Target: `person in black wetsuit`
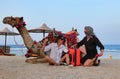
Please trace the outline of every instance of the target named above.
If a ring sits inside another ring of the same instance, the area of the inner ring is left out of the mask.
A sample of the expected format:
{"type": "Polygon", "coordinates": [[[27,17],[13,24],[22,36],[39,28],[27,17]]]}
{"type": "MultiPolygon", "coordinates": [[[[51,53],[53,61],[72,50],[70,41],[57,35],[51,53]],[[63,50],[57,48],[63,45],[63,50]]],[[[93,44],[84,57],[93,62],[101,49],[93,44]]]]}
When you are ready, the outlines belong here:
{"type": "Polygon", "coordinates": [[[83,66],[91,66],[95,64],[98,64],[97,60],[96,60],[98,56],[102,56],[104,51],[104,47],[97,37],[95,35],[93,31],[93,28],[89,26],[85,26],[84,31],[85,35],[86,35],[81,41],[77,43],[77,47],[78,49],[81,45],[85,45],[86,51],[87,54],[81,59],[81,64],[82,62],[83,66]],[[98,55],[97,46],[100,48],[100,52],[98,55]]]}

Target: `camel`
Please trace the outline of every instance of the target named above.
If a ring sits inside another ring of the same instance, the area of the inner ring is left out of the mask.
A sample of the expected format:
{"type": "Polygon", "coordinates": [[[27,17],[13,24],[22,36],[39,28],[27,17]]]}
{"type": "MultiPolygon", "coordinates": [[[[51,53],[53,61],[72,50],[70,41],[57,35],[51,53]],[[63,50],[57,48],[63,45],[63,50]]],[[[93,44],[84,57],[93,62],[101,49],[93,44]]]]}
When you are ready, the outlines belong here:
{"type": "MultiPolygon", "coordinates": [[[[34,41],[33,40],[29,34],[26,27],[25,28],[26,25],[23,19],[23,17],[15,17],[9,16],[11,17],[5,17],[3,20],[3,22],[4,24],[8,24],[12,26],[12,27],[16,27],[16,28],[20,34],[26,47],[28,50],[27,56],[28,54],[29,56],[28,57],[33,55],[34,56],[36,57],[37,55],[37,58],[27,59],[26,62],[29,63],[44,63],[48,62],[44,57],[44,44],[43,46],[42,42],[38,42],[34,41]]],[[[76,33],[75,32],[70,35],[68,32],[68,34],[64,34],[64,35],[67,39],[69,48],[71,45],[77,44],[76,43],[76,33]]],[[[52,32],[52,33],[48,33],[50,34],[45,38],[48,38],[49,41],[52,42],[55,40],[52,35],[58,34],[56,35],[62,34],[59,32],[54,32],[56,33],[52,32]]]]}
{"type": "MultiPolygon", "coordinates": [[[[48,61],[44,59],[44,52],[43,54],[44,50],[44,45],[43,47],[42,43],[34,41],[33,40],[29,34],[26,27],[25,28],[26,25],[23,19],[23,17],[15,17],[9,16],[11,17],[6,17],[3,19],[3,23],[6,24],[7,24],[13,27],[17,27],[16,28],[20,34],[26,47],[27,48],[29,53],[32,54],[36,54],[34,55],[38,54],[39,56],[39,58],[41,58],[40,62],[46,62],[48,61]]],[[[35,60],[34,58],[33,62],[35,60]]]]}

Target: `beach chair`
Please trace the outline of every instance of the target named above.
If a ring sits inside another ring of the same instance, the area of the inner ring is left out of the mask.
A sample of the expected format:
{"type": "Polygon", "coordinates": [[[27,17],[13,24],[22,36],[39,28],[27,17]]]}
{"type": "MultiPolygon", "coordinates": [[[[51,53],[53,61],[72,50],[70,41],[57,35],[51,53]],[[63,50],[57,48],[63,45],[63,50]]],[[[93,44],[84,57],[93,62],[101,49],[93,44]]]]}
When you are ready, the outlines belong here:
{"type": "Polygon", "coordinates": [[[6,53],[0,48],[0,56],[15,56],[17,54],[12,54],[6,53]]]}

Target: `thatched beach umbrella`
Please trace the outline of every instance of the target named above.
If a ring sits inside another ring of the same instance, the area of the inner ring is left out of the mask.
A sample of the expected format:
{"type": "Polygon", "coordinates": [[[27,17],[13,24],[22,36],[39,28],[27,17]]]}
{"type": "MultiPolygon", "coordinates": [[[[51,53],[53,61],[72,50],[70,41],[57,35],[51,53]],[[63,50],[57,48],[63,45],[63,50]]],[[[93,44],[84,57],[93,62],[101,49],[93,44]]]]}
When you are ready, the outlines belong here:
{"type": "Polygon", "coordinates": [[[11,36],[18,35],[20,34],[10,31],[8,28],[4,28],[4,29],[0,31],[0,35],[4,35],[5,37],[5,49],[4,49],[6,53],[6,46],[7,40],[7,36],[11,36]]]}
{"type": "Polygon", "coordinates": [[[52,29],[48,27],[44,22],[43,25],[37,28],[28,30],[28,32],[39,33],[43,33],[43,37],[45,37],[45,33],[50,33],[48,32],[54,31],[52,29]]]}

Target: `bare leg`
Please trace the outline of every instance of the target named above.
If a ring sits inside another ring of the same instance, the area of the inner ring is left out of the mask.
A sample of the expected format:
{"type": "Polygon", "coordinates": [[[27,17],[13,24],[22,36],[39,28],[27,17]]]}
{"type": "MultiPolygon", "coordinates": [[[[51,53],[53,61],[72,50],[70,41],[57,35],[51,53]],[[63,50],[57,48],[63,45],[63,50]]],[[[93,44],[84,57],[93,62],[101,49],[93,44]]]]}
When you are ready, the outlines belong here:
{"type": "Polygon", "coordinates": [[[91,59],[87,59],[83,65],[83,66],[87,67],[88,66],[92,66],[93,62],[93,60],[91,59]]]}
{"type": "Polygon", "coordinates": [[[65,60],[68,65],[70,61],[69,56],[70,55],[66,54],[60,59],[60,63],[64,61],[65,60]]]}
{"type": "Polygon", "coordinates": [[[84,67],[88,66],[92,66],[97,59],[95,56],[93,59],[87,59],[84,64],[83,66],[86,66],[84,67]]]}
{"type": "Polygon", "coordinates": [[[54,65],[60,65],[56,63],[53,59],[48,56],[46,56],[44,57],[48,60],[49,64],[54,65]]]}

